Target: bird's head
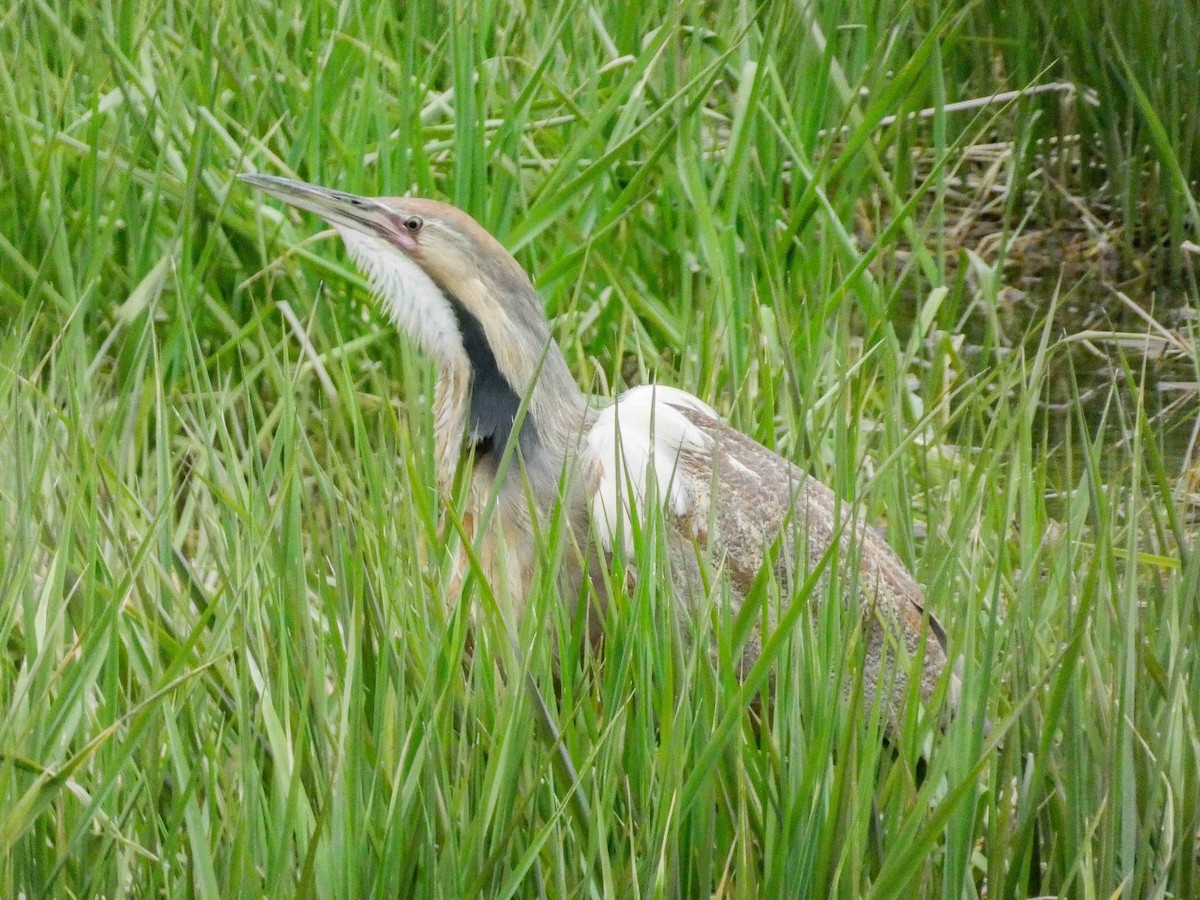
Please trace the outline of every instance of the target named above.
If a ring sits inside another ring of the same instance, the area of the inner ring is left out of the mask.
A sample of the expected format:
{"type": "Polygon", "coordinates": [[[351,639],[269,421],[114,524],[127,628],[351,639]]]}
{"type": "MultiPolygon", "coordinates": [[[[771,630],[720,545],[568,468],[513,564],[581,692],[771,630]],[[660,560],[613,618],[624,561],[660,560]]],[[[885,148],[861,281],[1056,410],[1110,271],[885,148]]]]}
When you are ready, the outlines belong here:
{"type": "MultiPolygon", "coordinates": [[[[417,198],[368,198],[280,177],[252,174],[239,178],[288,204],[314,213],[335,226],[353,260],[366,277],[394,323],[436,360],[446,377],[469,385],[468,433],[477,444],[504,446],[522,398],[531,391],[567,399],[580,394],[551,336],[541,302],[524,270],[497,240],[465,212],[439,201],[417,198]]],[[[545,417],[536,397],[529,398],[529,421],[545,417]]]]}
{"type": "Polygon", "coordinates": [[[469,331],[481,329],[486,335],[494,332],[493,353],[524,332],[542,345],[550,337],[543,310],[524,270],[496,239],[467,214],[448,204],[421,198],[369,198],[280,177],[252,174],[239,178],[288,204],[314,213],[335,226],[353,260],[363,272],[395,323],[440,362],[453,365],[471,352],[469,331]]]}

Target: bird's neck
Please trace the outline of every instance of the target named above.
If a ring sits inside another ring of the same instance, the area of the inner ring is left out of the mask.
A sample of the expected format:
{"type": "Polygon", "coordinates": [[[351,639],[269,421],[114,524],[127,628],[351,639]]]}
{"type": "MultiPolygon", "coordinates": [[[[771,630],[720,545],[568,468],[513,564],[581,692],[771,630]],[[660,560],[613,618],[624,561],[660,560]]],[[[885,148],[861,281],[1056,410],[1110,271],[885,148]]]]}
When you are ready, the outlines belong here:
{"type": "Polygon", "coordinates": [[[556,480],[578,440],[587,409],[587,403],[572,375],[558,346],[551,338],[527,370],[504,375],[484,340],[473,341],[470,323],[461,323],[467,355],[460,365],[442,365],[437,379],[434,409],[439,479],[443,489],[449,489],[464,458],[495,473],[505,452],[514,452],[524,465],[533,463],[547,471],[539,474],[556,480]]]}

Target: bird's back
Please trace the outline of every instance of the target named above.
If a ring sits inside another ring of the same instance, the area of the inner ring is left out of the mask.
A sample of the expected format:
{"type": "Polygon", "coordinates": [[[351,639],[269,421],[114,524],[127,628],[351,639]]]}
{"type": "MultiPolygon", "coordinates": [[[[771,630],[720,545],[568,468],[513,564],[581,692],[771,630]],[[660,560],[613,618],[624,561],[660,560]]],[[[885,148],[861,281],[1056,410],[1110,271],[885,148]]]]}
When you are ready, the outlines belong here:
{"type": "MultiPolygon", "coordinates": [[[[870,704],[880,684],[890,685],[889,715],[898,722],[906,701],[910,666],[921,660],[919,687],[923,699],[929,700],[948,661],[940,623],[926,611],[922,591],[893,549],[826,486],[771,450],[721,422],[710,408],[681,392],[644,386],[626,394],[616,403],[617,413],[593,426],[602,435],[609,428],[620,432],[622,444],[635,448],[622,454],[625,473],[613,482],[614,466],[606,461],[607,442],[592,441],[597,465],[593,477],[593,497],[612,487],[630,486],[620,500],[627,504],[644,502],[645,492],[638,494],[638,482],[653,468],[665,516],[673,532],[669,541],[676,582],[684,592],[701,590],[697,567],[702,557],[729,582],[735,603],[743,602],[766,564],[770,566],[786,603],[812,570],[830,555],[812,596],[818,602],[830,592],[830,569],[836,567],[838,596],[858,607],[866,648],[863,670],[864,698],[870,704]],[[655,452],[639,455],[638,449],[648,441],[655,452]],[[639,433],[647,421],[656,423],[647,432],[639,433]]],[[[756,627],[747,640],[741,666],[744,672],[758,659],[764,634],[756,627]]],[[[617,504],[610,495],[606,503],[594,502],[594,516],[603,532],[617,504]]],[[[781,610],[768,603],[759,620],[774,628],[781,610]]],[[[950,698],[957,697],[957,678],[951,673],[950,698]]]]}

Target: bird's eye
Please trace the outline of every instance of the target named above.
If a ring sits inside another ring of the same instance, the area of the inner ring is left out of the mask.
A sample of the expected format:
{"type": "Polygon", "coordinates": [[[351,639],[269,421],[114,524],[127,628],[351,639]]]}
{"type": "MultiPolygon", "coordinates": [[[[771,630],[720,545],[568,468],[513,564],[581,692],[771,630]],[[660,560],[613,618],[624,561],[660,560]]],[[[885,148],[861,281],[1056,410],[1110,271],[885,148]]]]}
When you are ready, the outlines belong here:
{"type": "Polygon", "coordinates": [[[406,230],[413,234],[419,233],[423,225],[423,220],[417,216],[409,216],[404,220],[403,224],[406,230]]]}

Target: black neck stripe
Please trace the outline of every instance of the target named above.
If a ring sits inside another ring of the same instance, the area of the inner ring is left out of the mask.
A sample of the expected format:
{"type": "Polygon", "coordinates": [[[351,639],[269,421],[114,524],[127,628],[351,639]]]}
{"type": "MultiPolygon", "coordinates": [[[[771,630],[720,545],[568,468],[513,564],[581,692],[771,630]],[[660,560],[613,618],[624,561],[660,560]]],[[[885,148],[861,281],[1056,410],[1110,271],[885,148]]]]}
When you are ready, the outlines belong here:
{"type": "MultiPolygon", "coordinates": [[[[480,322],[455,296],[444,290],[456,318],[465,351],[471,367],[470,404],[467,433],[469,442],[474,445],[477,458],[494,455],[497,459],[507,447],[521,403],[520,398],[500,369],[480,322]]],[[[528,409],[522,422],[518,440],[523,449],[527,449],[537,441],[537,431],[528,409]]]]}

